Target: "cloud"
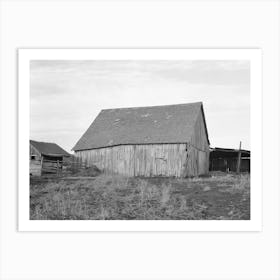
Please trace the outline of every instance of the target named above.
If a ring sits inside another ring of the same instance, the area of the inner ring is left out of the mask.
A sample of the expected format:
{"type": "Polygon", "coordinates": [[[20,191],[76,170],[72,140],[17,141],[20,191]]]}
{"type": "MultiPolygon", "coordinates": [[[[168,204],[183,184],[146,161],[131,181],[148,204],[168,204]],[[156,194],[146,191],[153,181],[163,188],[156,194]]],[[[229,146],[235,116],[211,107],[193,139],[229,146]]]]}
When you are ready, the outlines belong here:
{"type": "Polygon", "coordinates": [[[69,151],[95,118],[101,109],[108,108],[161,105],[203,101],[204,105],[211,144],[215,146],[236,146],[237,139],[242,138],[248,149],[250,145],[249,129],[250,125],[249,115],[250,109],[250,66],[248,61],[169,61],[32,61],[30,65],[30,113],[31,137],[38,140],[47,141],[60,141],[61,145],[69,151]]]}
{"type": "Polygon", "coordinates": [[[208,84],[213,85],[236,85],[249,84],[250,80],[250,67],[248,61],[193,61],[191,63],[192,66],[187,69],[179,67],[173,67],[162,69],[158,71],[158,75],[165,79],[173,79],[178,81],[185,82],[192,84],[202,84],[204,85],[208,84]]]}
{"type": "Polygon", "coordinates": [[[142,84],[152,83],[168,83],[173,81],[192,84],[202,84],[233,85],[248,84],[250,75],[249,62],[243,61],[144,61],[135,61],[130,61],[32,61],[30,65],[31,77],[30,81],[31,87],[31,96],[37,97],[45,94],[54,95],[76,91],[76,95],[80,92],[91,90],[95,90],[107,92],[116,88],[126,88],[130,86],[137,87],[142,84]]]}

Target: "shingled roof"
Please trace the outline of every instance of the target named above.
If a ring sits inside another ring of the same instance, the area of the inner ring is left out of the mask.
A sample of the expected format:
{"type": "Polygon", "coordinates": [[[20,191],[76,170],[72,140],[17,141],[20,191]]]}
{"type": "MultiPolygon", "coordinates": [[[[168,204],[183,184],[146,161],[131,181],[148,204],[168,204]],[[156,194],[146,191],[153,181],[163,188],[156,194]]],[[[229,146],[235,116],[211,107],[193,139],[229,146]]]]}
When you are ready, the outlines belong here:
{"type": "Polygon", "coordinates": [[[30,144],[41,154],[45,155],[60,156],[70,156],[70,154],[63,149],[58,145],[54,143],[43,142],[33,141],[35,140],[30,140],[30,144]]]}
{"type": "MultiPolygon", "coordinates": [[[[204,118],[202,102],[184,104],[146,107],[108,109],[102,110],[74,147],[74,151],[93,149],[118,145],[137,144],[150,144],[185,143],[189,141],[198,115],[201,109],[204,118]]],[[[204,119],[205,128],[207,133],[206,123],[204,119]]]]}

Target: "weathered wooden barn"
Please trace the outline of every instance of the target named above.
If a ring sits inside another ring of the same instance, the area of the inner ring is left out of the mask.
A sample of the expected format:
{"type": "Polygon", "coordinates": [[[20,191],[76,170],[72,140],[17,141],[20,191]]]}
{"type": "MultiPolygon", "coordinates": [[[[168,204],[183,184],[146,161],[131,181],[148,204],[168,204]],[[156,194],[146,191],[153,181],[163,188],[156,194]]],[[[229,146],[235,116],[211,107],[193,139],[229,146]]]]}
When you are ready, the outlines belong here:
{"type": "Polygon", "coordinates": [[[210,171],[236,172],[237,170],[237,165],[238,157],[239,151],[241,155],[240,160],[240,172],[250,172],[250,151],[248,150],[243,150],[224,148],[212,148],[210,151],[210,171]]]}
{"type": "Polygon", "coordinates": [[[85,162],[89,165],[94,165],[105,172],[122,174],[129,176],[168,176],[183,177],[207,174],[209,170],[209,142],[203,106],[201,102],[185,104],[147,107],[127,108],[110,109],[102,110],[87,130],[74,147],[75,155],[85,162]]]}
{"type": "Polygon", "coordinates": [[[39,176],[43,173],[51,173],[58,169],[58,168],[62,169],[62,162],[69,158],[70,154],[63,149],[58,145],[54,143],[41,142],[30,140],[30,174],[33,175],[39,176]]]}

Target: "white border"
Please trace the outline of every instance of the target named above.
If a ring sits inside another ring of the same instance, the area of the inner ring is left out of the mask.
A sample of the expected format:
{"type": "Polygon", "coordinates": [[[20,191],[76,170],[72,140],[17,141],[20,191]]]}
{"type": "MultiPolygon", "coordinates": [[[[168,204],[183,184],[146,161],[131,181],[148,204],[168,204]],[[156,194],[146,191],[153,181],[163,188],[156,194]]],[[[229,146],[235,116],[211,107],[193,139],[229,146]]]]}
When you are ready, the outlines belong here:
{"type": "Polygon", "coordinates": [[[182,49],[177,49],[18,49],[18,66],[19,126],[19,137],[18,141],[19,151],[19,157],[18,168],[19,172],[18,183],[18,195],[19,199],[18,212],[18,230],[21,231],[261,231],[262,227],[262,201],[261,197],[262,191],[262,82],[261,49],[182,49]],[[131,60],[129,59],[161,60],[249,60],[251,64],[251,220],[233,221],[225,220],[217,220],[213,221],[203,220],[192,221],[188,220],[158,221],[93,221],[95,220],[83,221],[70,220],[64,221],[43,220],[37,221],[33,220],[29,220],[29,70],[30,60],[105,60],[131,60]]]}

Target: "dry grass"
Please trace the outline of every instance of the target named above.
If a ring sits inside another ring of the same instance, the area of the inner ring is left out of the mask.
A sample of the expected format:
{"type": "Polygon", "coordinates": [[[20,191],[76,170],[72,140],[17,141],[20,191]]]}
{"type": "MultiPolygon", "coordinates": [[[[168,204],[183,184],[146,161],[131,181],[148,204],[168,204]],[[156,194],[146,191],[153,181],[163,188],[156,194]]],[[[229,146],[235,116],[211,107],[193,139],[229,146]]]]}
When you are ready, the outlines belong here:
{"type": "Polygon", "coordinates": [[[85,220],[92,219],[96,220],[105,219],[121,220],[126,219],[149,220],[183,219],[187,220],[192,219],[198,220],[203,219],[250,219],[250,175],[230,175],[226,174],[212,177],[187,179],[165,178],[129,178],[121,176],[100,174],[93,180],[54,180],[47,182],[41,182],[31,183],[30,190],[30,218],[35,220],[42,219],[61,220],[68,219],[85,220]]]}

